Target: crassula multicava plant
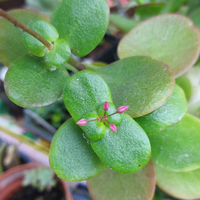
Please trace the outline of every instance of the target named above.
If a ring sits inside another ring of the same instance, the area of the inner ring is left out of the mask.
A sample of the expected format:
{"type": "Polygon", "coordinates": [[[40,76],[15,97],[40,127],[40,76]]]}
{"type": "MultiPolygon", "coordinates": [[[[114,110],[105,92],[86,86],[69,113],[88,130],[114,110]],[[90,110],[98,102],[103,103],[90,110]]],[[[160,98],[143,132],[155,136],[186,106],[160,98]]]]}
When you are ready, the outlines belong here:
{"type": "MultiPolygon", "coordinates": [[[[57,7],[50,19],[34,11],[26,10],[14,10],[7,13],[0,9],[0,27],[0,61],[8,67],[5,79],[5,89],[8,96],[13,102],[22,107],[38,107],[48,105],[62,98],[71,117],[58,130],[53,138],[49,154],[50,165],[59,177],[68,181],[75,181],[88,180],[88,185],[91,195],[97,200],[116,200],[120,199],[149,200],[153,198],[156,184],[167,193],[179,198],[195,198],[200,197],[200,179],[198,175],[200,166],[199,146],[200,138],[200,124],[199,119],[187,113],[187,101],[185,95],[188,96],[187,90],[182,81],[177,79],[175,85],[175,78],[179,78],[193,66],[199,57],[200,49],[200,32],[187,17],[177,14],[161,14],[168,12],[174,12],[170,3],[159,5],[154,18],[152,13],[144,16],[140,6],[136,12],[142,19],[151,18],[137,25],[120,42],[118,48],[118,55],[120,60],[101,67],[91,64],[82,63],[74,59],[74,56],[83,57],[90,53],[101,41],[106,32],[109,21],[109,8],[106,0],[63,0],[57,7]],[[73,69],[76,73],[70,77],[66,69],[73,69]],[[173,179],[173,184],[169,183],[173,179]]],[[[128,28],[120,27],[126,33],[128,28]]],[[[183,4],[176,5],[176,10],[183,4]]],[[[119,20],[112,20],[113,25],[119,20]]],[[[153,9],[154,5],[146,5],[153,9]]]]}

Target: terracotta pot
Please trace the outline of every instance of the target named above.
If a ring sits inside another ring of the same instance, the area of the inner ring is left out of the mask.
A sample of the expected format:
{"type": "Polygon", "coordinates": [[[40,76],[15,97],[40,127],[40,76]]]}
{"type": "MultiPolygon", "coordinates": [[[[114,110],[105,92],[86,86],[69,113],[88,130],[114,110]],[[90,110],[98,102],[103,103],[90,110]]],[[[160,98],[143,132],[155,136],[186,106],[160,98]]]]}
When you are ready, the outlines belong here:
{"type": "MultiPolygon", "coordinates": [[[[18,191],[22,188],[22,183],[24,174],[24,170],[27,170],[40,167],[43,167],[43,165],[36,163],[28,163],[30,164],[25,164],[14,167],[8,170],[1,175],[0,176],[0,200],[8,200],[13,194],[14,193],[18,191]]],[[[72,200],[72,198],[68,188],[64,181],[60,179],[61,184],[65,194],[65,200],[72,200]]]]}

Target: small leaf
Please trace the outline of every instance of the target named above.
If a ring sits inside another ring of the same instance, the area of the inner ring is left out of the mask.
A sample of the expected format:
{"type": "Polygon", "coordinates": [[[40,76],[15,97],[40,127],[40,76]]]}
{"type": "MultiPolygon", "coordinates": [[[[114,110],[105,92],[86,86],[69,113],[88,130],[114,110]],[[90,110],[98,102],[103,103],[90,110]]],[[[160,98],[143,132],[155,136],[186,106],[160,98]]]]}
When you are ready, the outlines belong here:
{"type": "Polygon", "coordinates": [[[155,165],[156,177],[156,181],[159,188],[160,188],[168,194],[173,197],[180,199],[195,199],[200,197],[200,169],[198,169],[186,172],[177,172],[169,171],[157,165],[155,165]]]}
{"type": "Polygon", "coordinates": [[[200,8],[197,9],[193,12],[191,13],[189,17],[191,18],[195,26],[200,29],[200,8]]]}
{"type": "Polygon", "coordinates": [[[199,146],[200,140],[200,122],[198,118],[191,116],[193,115],[186,114],[179,123],[158,133],[149,135],[150,140],[152,148],[152,156],[154,163],[168,170],[179,172],[189,171],[195,169],[200,168],[200,144],[199,146]]]}
{"type": "Polygon", "coordinates": [[[138,16],[143,20],[157,15],[160,14],[160,13],[164,6],[164,4],[158,3],[152,3],[150,4],[144,4],[136,7],[135,13],[134,14],[138,16]]]}
{"type": "Polygon", "coordinates": [[[168,65],[173,71],[176,78],[183,74],[191,68],[195,63],[199,56],[200,50],[200,31],[195,28],[192,23],[189,19],[180,15],[174,14],[166,14],[164,15],[160,15],[147,20],[136,27],[128,34],[122,39],[118,47],[118,54],[120,59],[133,56],[149,56],[156,60],[161,61],[168,65]]]}
{"type": "Polygon", "coordinates": [[[57,68],[53,66],[49,65],[42,59],[34,56],[26,55],[13,63],[10,67],[6,75],[5,80],[5,89],[7,94],[11,101],[18,105],[22,107],[38,107],[48,105],[56,101],[60,98],[63,93],[63,89],[66,81],[69,76],[68,72],[62,68],[57,68]]]}
{"type": "MultiPolygon", "coordinates": [[[[43,37],[50,42],[53,42],[58,39],[59,36],[57,30],[49,23],[45,21],[41,20],[35,20],[28,24],[28,27],[35,31],[43,37]]],[[[46,51],[46,46],[37,39],[28,33],[26,31],[23,35],[23,40],[24,44],[30,52],[39,57],[43,57],[45,55],[46,51]]]]}
{"type": "Polygon", "coordinates": [[[138,117],[149,113],[162,106],[171,95],[173,91],[174,85],[174,80],[172,76],[171,71],[168,66],[164,64],[150,58],[146,57],[131,57],[113,63],[109,65],[100,67],[85,64],[87,70],[93,71],[100,75],[107,83],[110,88],[115,106],[118,107],[127,105],[131,107],[125,112],[132,117],[138,117]]]}
{"type": "Polygon", "coordinates": [[[183,90],[186,96],[187,101],[189,101],[191,96],[192,90],[192,86],[188,78],[184,76],[182,76],[176,79],[176,84],[180,86],[183,90]]]}
{"type": "Polygon", "coordinates": [[[63,65],[70,59],[71,53],[69,46],[66,41],[62,39],[58,39],[54,44],[54,49],[46,53],[45,57],[45,61],[53,65],[54,66],[61,66],[63,65]]]}
{"type": "Polygon", "coordinates": [[[158,132],[171,126],[180,121],[187,111],[187,102],[183,90],[177,85],[176,84],[173,92],[171,96],[164,105],[152,112],[146,115],[134,119],[144,130],[147,134],[154,133],[158,132]]]}
{"type": "Polygon", "coordinates": [[[200,1],[194,0],[196,1],[189,1],[188,4],[188,8],[189,6],[188,10],[188,14],[192,13],[194,11],[199,8],[200,8],[200,1]]]}
{"type": "Polygon", "coordinates": [[[93,112],[97,114],[99,109],[99,106],[107,101],[112,103],[112,99],[109,87],[108,86],[102,78],[96,74],[92,72],[86,71],[81,71],[76,74],[69,79],[66,84],[64,89],[63,98],[66,107],[69,112],[72,116],[72,117],[75,121],[76,122],[83,118],[84,115],[90,112],[93,112]]]}
{"type": "Polygon", "coordinates": [[[68,43],[74,55],[82,57],[86,55],[92,51],[99,43],[103,37],[107,29],[109,18],[109,8],[106,0],[93,0],[81,1],[67,0],[63,0],[58,7],[54,13],[51,21],[58,31],[61,38],[65,39],[68,43]]]}
{"type": "Polygon", "coordinates": [[[51,144],[50,152],[49,154],[50,164],[52,168],[60,178],[69,181],[79,181],[87,179],[92,177],[103,171],[107,166],[103,163],[101,161],[92,149],[90,145],[87,141],[83,136],[83,131],[75,123],[73,119],[71,118],[64,123],[59,129],[56,133],[51,144]]]}
{"type": "Polygon", "coordinates": [[[106,128],[106,132],[104,136],[101,140],[95,141],[91,141],[91,145],[93,149],[103,162],[107,164],[109,168],[121,173],[133,173],[138,171],[148,163],[151,155],[151,150],[150,143],[146,134],[140,126],[126,113],[121,114],[122,118],[122,122],[117,127],[117,133],[112,132],[107,126],[106,128]]]}
{"type": "Polygon", "coordinates": [[[169,0],[164,7],[161,12],[162,13],[170,13],[177,12],[183,4],[184,4],[185,0],[177,0],[179,1],[175,0],[177,1],[171,0],[169,0]]]}
{"type": "MultiPolygon", "coordinates": [[[[8,66],[16,60],[30,53],[23,43],[22,37],[23,33],[21,29],[16,27],[11,23],[5,19],[4,18],[0,18],[0,28],[1,26],[0,35],[0,59],[3,64],[7,66],[8,66]]],[[[50,21],[46,17],[42,15],[35,11],[27,10],[23,9],[19,9],[17,10],[13,10],[9,12],[8,13],[26,25],[35,20],[41,20],[50,21]]]]}
{"type": "Polygon", "coordinates": [[[104,135],[106,130],[105,125],[101,122],[97,120],[94,119],[97,119],[99,116],[97,114],[93,113],[88,113],[82,117],[88,121],[92,120],[96,120],[94,121],[88,122],[86,125],[81,127],[84,132],[85,132],[87,137],[88,137],[88,139],[96,141],[96,140],[100,140],[104,135]]]}
{"type": "Polygon", "coordinates": [[[87,181],[87,185],[90,193],[93,198],[93,199],[100,200],[135,200],[151,200],[153,196],[155,188],[155,176],[154,167],[152,163],[152,161],[149,162],[149,163],[138,172],[133,174],[125,174],[119,173],[109,169],[104,170],[103,172],[95,177],[92,178],[87,181]]]}
{"type": "Polygon", "coordinates": [[[116,14],[110,14],[110,20],[111,24],[115,26],[115,27],[121,31],[126,33],[128,32],[137,25],[139,24],[139,21],[137,21],[133,19],[129,19],[121,16],[122,15],[116,14]]]}

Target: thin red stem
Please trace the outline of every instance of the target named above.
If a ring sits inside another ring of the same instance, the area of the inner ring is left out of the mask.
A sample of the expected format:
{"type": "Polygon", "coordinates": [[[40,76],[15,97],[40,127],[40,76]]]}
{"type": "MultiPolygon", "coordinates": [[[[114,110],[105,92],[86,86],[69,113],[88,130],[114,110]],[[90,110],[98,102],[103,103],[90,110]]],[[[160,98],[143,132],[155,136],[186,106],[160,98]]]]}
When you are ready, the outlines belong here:
{"type": "Polygon", "coordinates": [[[118,113],[117,110],[116,112],[109,115],[106,117],[109,117],[113,115],[118,113]]]}
{"type": "Polygon", "coordinates": [[[86,121],[89,122],[96,121],[98,119],[95,119],[93,120],[86,121]]]}
{"type": "Polygon", "coordinates": [[[111,123],[106,119],[104,118],[105,121],[109,124],[111,123]]]}

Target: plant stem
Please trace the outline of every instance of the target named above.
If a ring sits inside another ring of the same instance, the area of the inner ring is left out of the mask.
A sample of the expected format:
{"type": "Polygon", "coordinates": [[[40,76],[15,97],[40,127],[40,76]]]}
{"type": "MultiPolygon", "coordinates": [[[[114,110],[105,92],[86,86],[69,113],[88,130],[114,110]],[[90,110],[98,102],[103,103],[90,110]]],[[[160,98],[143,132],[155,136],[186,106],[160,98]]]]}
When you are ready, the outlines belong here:
{"type": "Polygon", "coordinates": [[[104,119],[109,125],[110,123],[107,119],[104,119]]]}
{"type": "Polygon", "coordinates": [[[85,70],[85,66],[80,62],[71,57],[70,58],[68,62],[69,64],[73,66],[79,71],[85,70]]]}
{"type": "Polygon", "coordinates": [[[0,16],[1,16],[9,21],[16,26],[20,28],[24,31],[28,33],[37,39],[41,42],[50,50],[54,49],[53,48],[53,45],[44,38],[39,34],[35,31],[31,29],[27,26],[13,17],[14,16],[9,15],[8,13],[1,9],[0,10],[0,16]]]}
{"type": "Polygon", "coordinates": [[[68,63],[66,63],[62,66],[67,70],[69,70],[75,73],[79,72],[76,68],[68,63]]]}
{"type": "Polygon", "coordinates": [[[116,112],[109,115],[106,117],[109,117],[118,113],[117,110],[116,112]]]}

